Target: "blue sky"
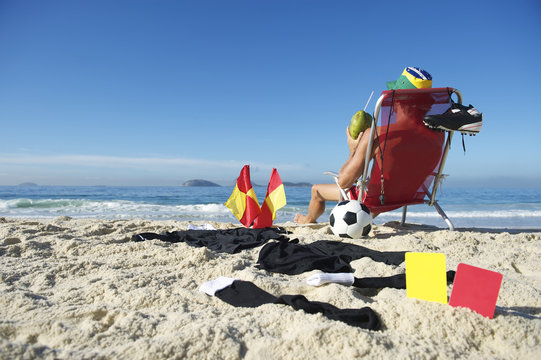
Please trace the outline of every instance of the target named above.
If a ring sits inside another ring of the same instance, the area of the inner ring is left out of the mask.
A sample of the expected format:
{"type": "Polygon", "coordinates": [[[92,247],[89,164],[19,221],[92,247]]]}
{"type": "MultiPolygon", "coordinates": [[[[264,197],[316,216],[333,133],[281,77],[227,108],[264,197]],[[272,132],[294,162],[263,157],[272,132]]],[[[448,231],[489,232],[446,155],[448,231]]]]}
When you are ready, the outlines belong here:
{"type": "Polygon", "coordinates": [[[244,164],[251,164],[252,180],[265,185],[274,166],[284,181],[330,182],[323,172],[338,169],[347,156],[345,129],[352,115],[364,106],[372,90],[376,92],[369,109],[388,81],[397,79],[405,66],[420,66],[433,74],[433,86],[453,86],[463,93],[465,103],[471,103],[484,113],[484,128],[476,137],[466,137],[466,154],[462,151],[461,136],[455,136],[446,168],[449,184],[518,185],[536,184],[541,181],[540,149],[541,116],[538,109],[541,74],[541,2],[521,0],[512,3],[492,1],[310,1],[306,0],[240,1],[142,1],[78,0],[50,1],[0,0],[0,186],[29,182],[68,185],[177,185],[192,178],[203,178],[222,184],[232,184],[244,164]]]}

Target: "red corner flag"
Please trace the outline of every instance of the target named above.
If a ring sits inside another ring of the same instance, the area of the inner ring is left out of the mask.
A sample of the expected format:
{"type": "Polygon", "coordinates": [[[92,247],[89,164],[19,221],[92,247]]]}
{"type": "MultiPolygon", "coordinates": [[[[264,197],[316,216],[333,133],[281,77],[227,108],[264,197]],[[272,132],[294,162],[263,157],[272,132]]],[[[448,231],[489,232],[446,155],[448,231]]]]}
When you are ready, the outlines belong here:
{"type": "Polygon", "coordinates": [[[283,184],[275,167],[272,171],[267,190],[265,200],[261,208],[261,214],[256,218],[253,228],[263,228],[272,226],[273,221],[276,217],[277,210],[286,205],[286,198],[283,184]]]}
{"type": "Polygon", "coordinates": [[[257,216],[258,217],[261,211],[258,201],[250,180],[250,176],[249,165],[245,165],[241,171],[232,194],[225,204],[232,212],[235,216],[244,226],[249,227],[257,216]]]}

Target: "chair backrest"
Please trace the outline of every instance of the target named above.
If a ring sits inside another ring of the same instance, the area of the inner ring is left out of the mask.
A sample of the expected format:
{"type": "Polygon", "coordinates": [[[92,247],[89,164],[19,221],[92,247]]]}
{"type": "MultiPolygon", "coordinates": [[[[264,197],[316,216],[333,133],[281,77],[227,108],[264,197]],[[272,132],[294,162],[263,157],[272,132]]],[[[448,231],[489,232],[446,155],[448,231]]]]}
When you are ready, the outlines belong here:
{"type": "Polygon", "coordinates": [[[428,114],[439,114],[445,112],[450,106],[450,96],[453,88],[436,88],[430,89],[395,90],[384,91],[380,97],[381,105],[378,119],[377,130],[380,145],[376,147],[375,156],[368,185],[363,195],[363,202],[374,213],[386,212],[407,205],[423,203],[430,190],[444,153],[445,133],[439,131],[431,130],[423,124],[423,117],[428,114]],[[381,198],[382,192],[384,197],[382,203],[381,198]],[[383,188],[381,179],[383,175],[383,188]]]}

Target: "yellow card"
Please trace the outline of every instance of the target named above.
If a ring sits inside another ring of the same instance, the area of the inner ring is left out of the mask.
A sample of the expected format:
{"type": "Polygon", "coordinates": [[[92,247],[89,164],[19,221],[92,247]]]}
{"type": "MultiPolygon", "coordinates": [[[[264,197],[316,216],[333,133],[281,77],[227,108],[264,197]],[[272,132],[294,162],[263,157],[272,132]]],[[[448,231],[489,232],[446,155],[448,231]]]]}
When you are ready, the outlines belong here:
{"type": "Polygon", "coordinates": [[[440,253],[417,253],[409,252],[405,254],[406,272],[406,283],[407,297],[447,304],[447,290],[446,267],[446,262],[445,255],[440,253]]]}

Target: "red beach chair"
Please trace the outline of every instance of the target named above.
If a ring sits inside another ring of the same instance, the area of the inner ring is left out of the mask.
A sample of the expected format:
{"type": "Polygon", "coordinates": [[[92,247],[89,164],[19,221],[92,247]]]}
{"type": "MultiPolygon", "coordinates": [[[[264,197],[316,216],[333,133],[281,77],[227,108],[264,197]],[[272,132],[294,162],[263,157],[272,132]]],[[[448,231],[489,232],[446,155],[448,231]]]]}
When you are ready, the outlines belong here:
{"type": "MultiPolygon", "coordinates": [[[[456,94],[458,104],[462,102],[462,96],[458,90],[451,88],[430,88],[425,89],[391,90],[382,92],[376,104],[370,139],[374,138],[375,131],[379,140],[370,172],[368,172],[370,159],[368,151],[363,175],[357,185],[361,191],[363,203],[375,214],[386,212],[403,207],[402,224],[405,224],[407,205],[424,204],[434,207],[447,224],[450,230],[454,230],[454,226],[439,205],[435,197],[439,184],[442,179],[442,173],[453,135],[452,131],[441,132],[430,129],[423,124],[423,116],[443,113],[450,107],[452,94],[456,94]]],[[[369,149],[373,146],[370,140],[369,149]]]]}

